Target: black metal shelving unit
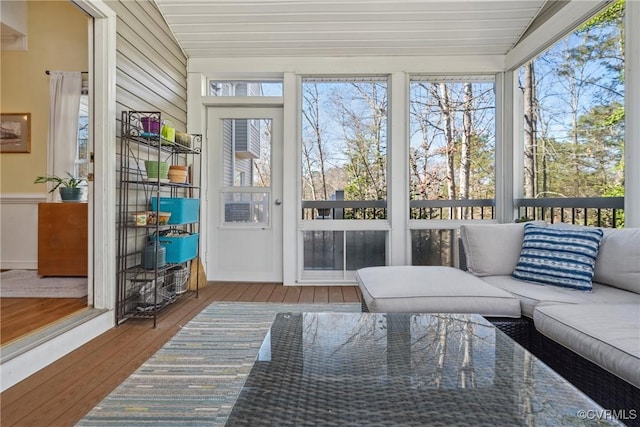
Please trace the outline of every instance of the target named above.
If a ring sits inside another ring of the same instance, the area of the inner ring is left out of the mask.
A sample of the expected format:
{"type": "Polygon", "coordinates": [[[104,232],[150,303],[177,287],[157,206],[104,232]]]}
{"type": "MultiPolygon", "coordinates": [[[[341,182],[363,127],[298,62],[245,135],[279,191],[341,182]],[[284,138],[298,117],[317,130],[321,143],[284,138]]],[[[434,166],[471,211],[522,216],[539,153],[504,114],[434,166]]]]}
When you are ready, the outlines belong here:
{"type": "Polygon", "coordinates": [[[119,197],[117,225],[118,231],[116,316],[118,324],[130,318],[151,318],[156,327],[158,313],[165,308],[181,299],[187,293],[194,292],[197,298],[199,290],[198,275],[194,274],[195,290],[190,284],[190,265],[199,257],[200,203],[198,202],[197,220],[189,220],[175,224],[159,224],[159,214],[162,210],[161,200],[175,201],[200,199],[202,135],[190,135],[190,143],[184,145],[163,139],[158,129],[163,119],[160,111],[123,111],[121,118],[121,131],[118,169],[119,197]],[[175,183],[159,177],[147,177],[145,161],[165,162],[171,165],[187,166],[189,172],[187,183],[175,183]],[[163,262],[160,245],[176,243],[182,245],[178,238],[187,238],[190,244],[195,243],[195,256],[190,245],[187,258],[175,263],[163,262]],[[155,214],[155,223],[142,225],[132,220],[134,213],[155,214]],[[157,132],[151,132],[143,127],[143,120],[157,122],[157,132]],[[150,205],[155,196],[155,206],[150,205]]]}

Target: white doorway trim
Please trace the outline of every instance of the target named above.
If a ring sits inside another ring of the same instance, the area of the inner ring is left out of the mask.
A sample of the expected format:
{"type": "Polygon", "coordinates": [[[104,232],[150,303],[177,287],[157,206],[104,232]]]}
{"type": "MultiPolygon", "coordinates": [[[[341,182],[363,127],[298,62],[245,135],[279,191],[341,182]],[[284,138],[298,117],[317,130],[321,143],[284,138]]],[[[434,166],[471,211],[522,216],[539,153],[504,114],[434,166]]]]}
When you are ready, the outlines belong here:
{"type": "Polygon", "coordinates": [[[95,180],[93,184],[93,206],[90,206],[90,226],[94,233],[89,238],[89,259],[93,260],[94,288],[93,302],[95,308],[113,310],[115,295],[115,260],[116,256],[115,229],[115,167],[116,140],[115,135],[116,111],[116,84],[115,80],[116,52],[116,14],[107,4],[100,0],[72,0],[75,4],[93,18],[93,31],[90,35],[90,52],[89,77],[93,85],[90,100],[92,115],[90,119],[91,127],[90,136],[93,140],[95,161],[93,165],[95,180]],[[94,248],[100,248],[100,253],[95,253],[94,248]],[[91,209],[99,205],[102,209],[91,209]]]}

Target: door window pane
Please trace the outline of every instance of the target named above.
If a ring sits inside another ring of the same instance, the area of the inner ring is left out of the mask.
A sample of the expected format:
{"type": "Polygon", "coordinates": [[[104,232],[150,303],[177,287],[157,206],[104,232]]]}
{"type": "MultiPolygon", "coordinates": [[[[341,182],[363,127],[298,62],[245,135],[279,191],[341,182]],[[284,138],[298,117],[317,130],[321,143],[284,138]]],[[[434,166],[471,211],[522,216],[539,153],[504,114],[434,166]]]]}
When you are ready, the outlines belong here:
{"type": "Polygon", "coordinates": [[[267,192],[238,192],[226,191],[222,194],[224,205],[224,222],[227,224],[256,224],[264,226],[269,225],[269,218],[270,194],[267,192]]]}
{"type": "Polygon", "coordinates": [[[223,186],[254,187],[271,187],[271,151],[272,123],[270,119],[223,119],[223,154],[224,158],[223,167],[223,186]]]}
{"type": "Polygon", "coordinates": [[[271,162],[272,124],[271,119],[224,119],[222,124],[223,132],[223,189],[221,193],[224,210],[222,217],[225,225],[250,224],[264,226],[270,225],[271,173],[271,162]]]}

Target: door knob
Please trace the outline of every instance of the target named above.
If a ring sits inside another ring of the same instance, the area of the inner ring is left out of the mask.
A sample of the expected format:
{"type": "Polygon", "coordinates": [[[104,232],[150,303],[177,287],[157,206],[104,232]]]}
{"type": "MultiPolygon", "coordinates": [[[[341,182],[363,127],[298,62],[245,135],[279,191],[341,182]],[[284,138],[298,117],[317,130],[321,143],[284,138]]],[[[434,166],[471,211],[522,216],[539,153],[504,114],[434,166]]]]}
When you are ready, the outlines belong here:
{"type": "Polygon", "coordinates": [[[281,205],[282,203],[283,202],[279,199],[276,199],[275,202],[276,205],[281,205]]]}

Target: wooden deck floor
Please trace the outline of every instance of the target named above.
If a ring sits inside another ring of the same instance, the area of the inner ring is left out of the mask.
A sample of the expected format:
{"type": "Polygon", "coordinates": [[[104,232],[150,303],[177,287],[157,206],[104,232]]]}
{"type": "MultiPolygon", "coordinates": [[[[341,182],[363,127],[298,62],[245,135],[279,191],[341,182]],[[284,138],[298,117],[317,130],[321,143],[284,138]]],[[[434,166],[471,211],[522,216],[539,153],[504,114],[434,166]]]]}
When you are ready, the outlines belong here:
{"type": "Polygon", "coordinates": [[[149,320],[131,320],[107,332],[49,366],[0,394],[0,426],[72,426],[159,349],[192,318],[213,301],[296,302],[304,303],[317,302],[360,302],[360,294],[357,287],[286,287],[274,284],[214,283],[201,289],[199,299],[191,297],[165,310],[158,319],[157,327],[153,329],[149,320]]]}

